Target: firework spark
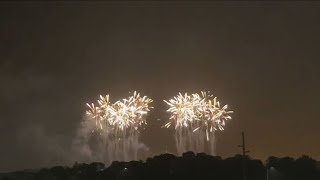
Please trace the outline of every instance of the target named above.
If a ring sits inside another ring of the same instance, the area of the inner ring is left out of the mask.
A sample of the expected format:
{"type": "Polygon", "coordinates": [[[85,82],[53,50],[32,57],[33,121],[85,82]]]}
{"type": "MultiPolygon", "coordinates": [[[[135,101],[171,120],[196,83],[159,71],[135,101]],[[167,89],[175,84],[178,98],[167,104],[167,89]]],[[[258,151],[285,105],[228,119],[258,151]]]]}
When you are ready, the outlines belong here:
{"type": "Polygon", "coordinates": [[[169,128],[173,124],[175,125],[175,129],[190,128],[193,132],[203,129],[206,133],[206,138],[208,142],[210,133],[217,130],[224,130],[225,122],[231,118],[230,114],[234,111],[227,111],[228,106],[226,105],[221,108],[218,100],[217,102],[217,98],[210,94],[210,92],[205,92],[201,91],[201,95],[197,93],[189,95],[186,92],[184,95],[180,93],[175,97],[168,101],[164,100],[164,102],[168,104],[170,109],[166,110],[171,113],[170,122],[164,125],[164,127],[169,128]]]}
{"type": "Polygon", "coordinates": [[[87,103],[88,108],[86,112],[89,121],[85,121],[89,124],[95,122],[96,131],[92,130],[90,125],[90,132],[95,134],[90,134],[90,138],[88,138],[89,133],[85,139],[91,139],[92,138],[99,141],[92,141],[92,148],[88,144],[88,146],[93,153],[91,158],[97,158],[98,161],[109,163],[113,161],[125,161],[138,160],[138,152],[142,150],[146,155],[148,148],[143,143],[139,142],[139,131],[143,124],[147,124],[145,117],[151,109],[150,104],[153,100],[134,91],[134,93],[127,98],[111,103],[109,95],[103,96],[101,94],[96,104],[92,103],[87,103]]]}
{"type": "Polygon", "coordinates": [[[101,130],[106,130],[109,128],[118,130],[123,131],[127,129],[133,129],[137,130],[142,124],[146,124],[145,115],[154,107],[149,107],[149,104],[154,101],[146,96],[141,97],[140,94],[135,91],[134,90],[134,94],[126,99],[121,100],[114,102],[116,103],[111,104],[109,100],[109,95],[104,96],[100,95],[100,99],[98,101],[98,106],[95,106],[92,102],[91,104],[87,103],[87,105],[89,108],[86,112],[87,115],[96,122],[96,126],[101,130]]]}

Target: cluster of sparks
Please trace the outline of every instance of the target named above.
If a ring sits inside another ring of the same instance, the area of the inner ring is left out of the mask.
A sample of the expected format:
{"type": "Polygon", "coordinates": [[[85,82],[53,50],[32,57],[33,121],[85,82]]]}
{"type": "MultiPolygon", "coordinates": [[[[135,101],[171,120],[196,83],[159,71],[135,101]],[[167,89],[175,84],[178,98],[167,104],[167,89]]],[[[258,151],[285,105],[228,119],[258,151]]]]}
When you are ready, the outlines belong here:
{"type": "MultiPolygon", "coordinates": [[[[167,111],[171,113],[170,122],[169,122],[163,126],[167,128],[174,124],[176,130],[190,129],[194,132],[200,130],[205,130],[206,134],[206,139],[209,140],[209,134],[217,130],[224,130],[224,127],[227,120],[231,119],[230,115],[234,111],[228,111],[228,105],[221,107],[219,101],[208,92],[201,91],[201,94],[196,93],[189,95],[186,92],[184,95],[180,93],[172,99],[168,101],[164,100],[164,102],[170,106],[167,111]]],[[[89,109],[85,112],[91,119],[95,120],[96,127],[101,130],[113,129],[123,131],[130,129],[136,130],[144,124],[147,124],[145,117],[152,107],[148,106],[154,101],[146,96],[141,97],[139,92],[134,91],[133,95],[125,99],[119,100],[112,104],[110,101],[109,95],[103,96],[101,94],[97,105],[86,103],[89,109]]]]}
{"type": "Polygon", "coordinates": [[[113,129],[123,131],[130,129],[137,130],[143,124],[147,124],[145,116],[153,107],[149,107],[149,105],[153,100],[145,96],[141,97],[139,92],[138,94],[135,90],[134,94],[126,99],[119,100],[112,104],[110,101],[109,95],[104,96],[100,95],[100,99],[98,101],[98,105],[86,103],[89,109],[85,112],[91,119],[95,120],[96,125],[98,129],[102,130],[113,129]]]}
{"type": "Polygon", "coordinates": [[[230,113],[233,113],[233,111],[227,111],[228,105],[221,107],[219,102],[216,97],[213,97],[209,92],[205,92],[201,91],[201,94],[196,93],[189,95],[186,92],[184,95],[180,93],[175,97],[168,101],[164,100],[170,107],[167,111],[171,113],[170,122],[164,125],[164,127],[169,128],[173,123],[176,130],[186,128],[190,128],[194,132],[200,129],[204,129],[206,133],[207,140],[209,140],[209,133],[218,130],[224,130],[225,122],[231,118],[230,113]]]}

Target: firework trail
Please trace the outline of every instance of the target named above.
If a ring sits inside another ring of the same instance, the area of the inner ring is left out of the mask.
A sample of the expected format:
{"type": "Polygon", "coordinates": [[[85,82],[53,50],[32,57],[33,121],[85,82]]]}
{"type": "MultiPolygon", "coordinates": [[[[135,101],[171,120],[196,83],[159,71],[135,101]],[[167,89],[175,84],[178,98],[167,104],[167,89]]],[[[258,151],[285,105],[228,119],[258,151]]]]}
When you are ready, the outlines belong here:
{"type": "Polygon", "coordinates": [[[196,152],[204,152],[206,147],[209,149],[211,154],[215,156],[215,131],[220,130],[224,130],[225,122],[231,118],[230,114],[234,111],[227,111],[228,105],[220,106],[220,102],[208,92],[201,91],[201,94],[196,93],[189,95],[187,93],[183,94],[180,93],[172,99],[168,101],[164,100],[165,103],[169,105],[169,109],[167,111],[171,114],[169,122],[162,127],[169,128],[172,124],[176,130],[175,135],[175,139],[178,152],[180,154],[189,150],[196,152]]]}
{"type": "Polygon", "coordinates": [[[139,131],[143,125],[147,124],[145,117],[152,107],[149,106],[153,100],[145,96],[141,97],[139,92],[134,91],[133,95],[125,99],[120,100],[113,103],[110,102],[109,95],[104,96],[100,95],[97,105],[87,103],[88,109],[86,112],[88,119],[95,122],[96,129],[91,132],[99,135],[99,144],[98,153],[96,155],[100,161],[109,162],[116,160],[124,161],[137,160],[138,152],[143,146],[139,141],[139,131]]]}

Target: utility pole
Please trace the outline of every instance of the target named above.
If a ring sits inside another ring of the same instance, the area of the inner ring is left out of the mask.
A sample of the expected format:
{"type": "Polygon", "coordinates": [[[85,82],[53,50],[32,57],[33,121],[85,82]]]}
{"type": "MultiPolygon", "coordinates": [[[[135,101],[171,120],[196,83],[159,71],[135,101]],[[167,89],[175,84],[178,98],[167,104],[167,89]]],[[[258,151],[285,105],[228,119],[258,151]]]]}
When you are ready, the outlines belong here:
{"type": "Polygon", "coordinates": [[[250,151],[246,151],[245,143],[245,139],[244,132],[242,132],[242,145],[239,145],[239,147],[242,147],[243,165],[242,163],[243,176],[243,180],[247,180],[246,173],[246,154],[250,151]]]}

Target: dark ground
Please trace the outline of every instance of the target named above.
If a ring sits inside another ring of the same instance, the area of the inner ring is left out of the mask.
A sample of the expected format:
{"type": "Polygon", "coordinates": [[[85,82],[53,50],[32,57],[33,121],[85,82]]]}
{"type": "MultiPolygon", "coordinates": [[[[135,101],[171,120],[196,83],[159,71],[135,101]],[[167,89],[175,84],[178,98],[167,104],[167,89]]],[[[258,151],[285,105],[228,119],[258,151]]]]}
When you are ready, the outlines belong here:
{"type": "Polygon", "coordinates": [[[182,157],[177,157],[171,154],[164,154],[147,159],[146,162],[139,161],[123,162],[113,162],[107,169],[103,163],[95,162],[90,164],[76,163],[71,167],[57,166],[34,171],[23,171],[4,174],[0,176],[2,180],[16,180],[20,179],[29,180],[96,180],[109,179],[107,180],[119,179],[132,179],[147,180],[151,179],[155,180],[166,179],[204,179],[227,180],[239,180],[243,179],[243,163],[246,163],[246,176],[247,180],[262,180],[266,179],[268,174],[269,179],[294,180],[320,180],[320,170],[316,161],[308,156],[303,156],[297,159],[289,157],[278,158],[276,157],[269,157],[265,165],[260,161],[237,155],[233,157],[224,159],[218,156],[211,156],[203,153],[195,154],[192,152],[185,152],[182,157]]]}

